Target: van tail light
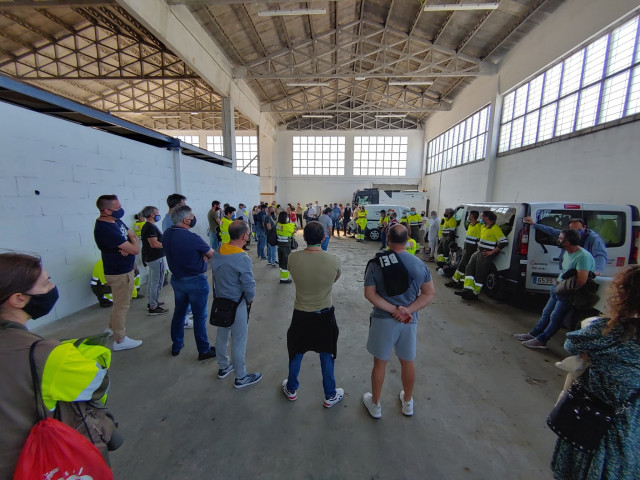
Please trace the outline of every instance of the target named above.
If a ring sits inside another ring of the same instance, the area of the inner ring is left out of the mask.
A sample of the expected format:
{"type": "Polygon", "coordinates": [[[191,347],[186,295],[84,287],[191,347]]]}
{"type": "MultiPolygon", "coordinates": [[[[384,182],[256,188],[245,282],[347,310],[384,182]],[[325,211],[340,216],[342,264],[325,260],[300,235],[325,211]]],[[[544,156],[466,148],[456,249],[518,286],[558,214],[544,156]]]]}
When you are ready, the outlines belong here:
{"type": "Polygon", "coordinates": [[[634,226],[632,230],[633,242],[629,259],[629,264],[638,264],[638,255],[640,247],[640,227],[634,226]]]}
{"type": "Polygon", "coordinates": [[[519,233],[518,238],[518,242],[517,246],[519,254],[526,256],[528,254],[529,232],[530,228],[528,224],[525,224],[519,233]]]}

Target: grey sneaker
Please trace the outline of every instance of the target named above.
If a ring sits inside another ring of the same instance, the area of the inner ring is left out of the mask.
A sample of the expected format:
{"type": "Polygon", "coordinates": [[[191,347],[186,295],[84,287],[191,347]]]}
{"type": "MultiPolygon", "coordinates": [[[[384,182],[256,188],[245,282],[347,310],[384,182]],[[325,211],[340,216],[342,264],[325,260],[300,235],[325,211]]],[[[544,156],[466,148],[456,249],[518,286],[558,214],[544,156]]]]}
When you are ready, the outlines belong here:
{"type": "Polygon", "coordinates": [[[378,419],[382,417],[381,409],[381,405],[373,403],[372,396],[371,392],[366,392],[363,397],[363,403],[372,417],[378,419]]]}
{"type": "Polygon", "coordinates": [[[233,386],[237,389],[243,388],[250,385],[254,384],[260,381],[263,375],[259,372],[245,375],[245,377],[241,379],[236,379],[233,386]]]}
{"type": "Polygon", "coordinates": [[[331,408],[332,406],[336,404],[343,399],[344,395],[344,390],[341,388],[336,388],[336,392],[332,398],[324,400],[323,406],[327,408],[331,408]]]}
{"type": "Polygon", "coordinates": [[[230,363],[227,367],[218,369],[218,378],[222,379],[227,377],[228,375],[234,371],[234,365],[230,363]]]}
{"type": "Polygon", "coordinates": [[[529,333],[526,333],[522,334],[514,334],[513,337],[522,342],[534,339],[535,337],[529,334],[529,333]]]}
{"type": "Polygon", "coordinates": [[[413,414],[413,399],[412,397],[408,403],[404,399],[404,390],[402,390],[399,395],[400,400],[402,405],[402,413],[406,416],[412,416],[413,414]]]}
{"type": "Polygon", "coordinates": [[[521,344],[529,348],[536,349],[547,349],[547,347],[545,343],[543,343],[536,338],[531,339],[526,341],[523,341],[521,344]]]}

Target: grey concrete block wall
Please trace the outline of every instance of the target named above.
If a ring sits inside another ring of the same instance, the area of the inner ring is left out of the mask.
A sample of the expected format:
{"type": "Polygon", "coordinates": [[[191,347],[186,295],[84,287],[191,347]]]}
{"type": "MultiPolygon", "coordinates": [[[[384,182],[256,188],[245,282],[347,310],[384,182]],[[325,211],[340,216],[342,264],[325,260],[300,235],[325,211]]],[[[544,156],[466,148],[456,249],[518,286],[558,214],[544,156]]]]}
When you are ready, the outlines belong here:
{"type": "MultiPolygon", "coordinates": [[[[0,103],[0,138],[4,148],[0,160],[0,196],[3,206],[0,210],[0,221],[4,225],[0,234],[0,248],[32,253],[41,255],[45,267],[60,290],[60,298],[53,312],[37,323],[41,325],[95,304],[89,283],[93,266],[100,256],[93,238],[93,226],[98,213],[94,202],[100,194],[117,194],[126,212],[124,219],[128,226],[133,227],[133,215],[147,205],[156,205],[163,216],[167,213],[166,196],[176,191],[176,164],[181,181],[178,190],[185,195],[199,220],[194,231],[206,238],[207,223],[206,214],[214,198],[236,205],[241,201],[250,206],[259,201],[259,178],[163,149],[151,146],[6,104],[0,103]]],[[[144,267],[141,271],[144,280],[146,273],[144,267]]]]}

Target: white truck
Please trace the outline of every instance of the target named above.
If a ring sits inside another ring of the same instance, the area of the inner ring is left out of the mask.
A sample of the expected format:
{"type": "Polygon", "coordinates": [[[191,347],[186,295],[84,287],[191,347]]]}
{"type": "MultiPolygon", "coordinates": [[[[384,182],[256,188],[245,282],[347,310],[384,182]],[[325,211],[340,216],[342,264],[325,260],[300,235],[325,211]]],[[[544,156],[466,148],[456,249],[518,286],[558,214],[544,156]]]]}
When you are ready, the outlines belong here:
{"type": "Polygon", "coordinates": [[[402,205],[410,208],[414,207],[418,213],[427,212],[427,194],[418,190],[403,190],[389,189],[367,188],[362,190],[358,190],[354,192],[352,202],[359,205],[368,205],[372,204],[377,205],[402,205]]]}
{"type": "Polygon", "coordinates": [[[523,222],[524,216],[530,216],[538,223],[558,229],[567,229],[570,218],[582,218],[587,223],[587,228],[596,232],[604,240],[607,250],[607,264],[601,276],[595,277],[600,286],[599,292],[600,300],[595,308],[604,312],[606,297],[606,288],[615,274],[628,264],[637,264],[640,239],[640,215],[637,207],[632,205],[617,205],[574,202],[532,202],[528,203],[472,203],[460,205],[455,209],[455,217],[458,222],[456,233],[456,243],[462,247],[468,223],[467,213],[472,210],[480,211],[490,210],[496,213],[498,223],[509,242],[508,247],[502,250],[494,262],[494,269],[485,282],[484,290],[489,297],[498,298],[511,288],[532,292],[545,293],[551,288],[560,271],[558,262],[560,250],[556,243],[557,238],[546,234],[523,222]]]}

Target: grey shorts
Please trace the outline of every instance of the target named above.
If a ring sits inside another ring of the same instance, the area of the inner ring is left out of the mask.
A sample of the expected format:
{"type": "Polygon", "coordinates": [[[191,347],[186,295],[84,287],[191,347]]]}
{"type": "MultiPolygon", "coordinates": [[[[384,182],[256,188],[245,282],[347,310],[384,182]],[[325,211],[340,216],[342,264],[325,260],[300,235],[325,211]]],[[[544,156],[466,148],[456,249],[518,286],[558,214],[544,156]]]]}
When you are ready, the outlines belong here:
{"type": "Polygon", "coordinates": [[[399,359],[406,361],[414,361],[416,354],[417,321],[413,321],[408,324],[404,324],[391,317],[378,317],[371,315],[369,333],[367,344],[367,350],[375,357],[384,361],[388,361],[393,348],[399,359]]]}

